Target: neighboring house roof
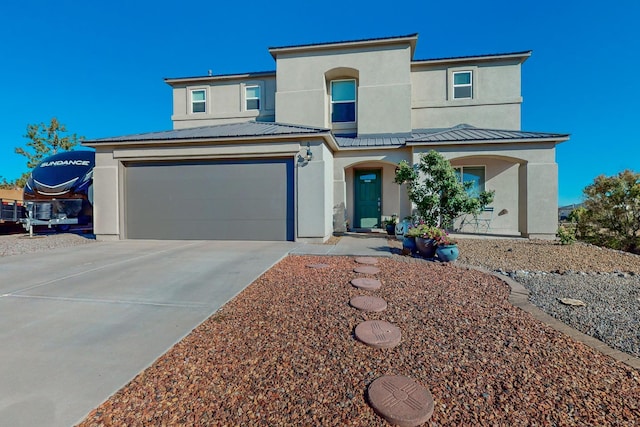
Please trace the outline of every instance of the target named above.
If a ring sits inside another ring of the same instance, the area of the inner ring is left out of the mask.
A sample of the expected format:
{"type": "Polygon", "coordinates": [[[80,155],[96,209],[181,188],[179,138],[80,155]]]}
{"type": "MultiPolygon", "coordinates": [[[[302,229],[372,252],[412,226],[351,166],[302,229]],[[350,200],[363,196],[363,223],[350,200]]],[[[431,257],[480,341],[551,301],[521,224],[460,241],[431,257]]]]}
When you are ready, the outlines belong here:
{"type": "Polygon", "coordinates": [[[329,134],[330,130],[326,129],[303,126],[269,122],[262,122],[251,121],[246,122],[171,130],[97,139],[84,141],[88,145],[95,144],[125,142],[152,141],[189,140],[202,140],[232,138],[247,138],[309,134],[329,134]]]}

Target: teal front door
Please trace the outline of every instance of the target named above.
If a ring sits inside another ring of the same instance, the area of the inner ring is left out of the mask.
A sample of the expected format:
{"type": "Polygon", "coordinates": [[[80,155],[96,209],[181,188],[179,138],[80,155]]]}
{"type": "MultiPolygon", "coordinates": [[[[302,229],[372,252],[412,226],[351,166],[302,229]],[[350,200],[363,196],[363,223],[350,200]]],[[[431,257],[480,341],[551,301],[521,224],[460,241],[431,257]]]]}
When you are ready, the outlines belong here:
{"type": "Polygon", "coordinates": [[[381,170],[355,170],[354,188],[354,228],[372,228],[380,226],[381,206],[381,170]]]}

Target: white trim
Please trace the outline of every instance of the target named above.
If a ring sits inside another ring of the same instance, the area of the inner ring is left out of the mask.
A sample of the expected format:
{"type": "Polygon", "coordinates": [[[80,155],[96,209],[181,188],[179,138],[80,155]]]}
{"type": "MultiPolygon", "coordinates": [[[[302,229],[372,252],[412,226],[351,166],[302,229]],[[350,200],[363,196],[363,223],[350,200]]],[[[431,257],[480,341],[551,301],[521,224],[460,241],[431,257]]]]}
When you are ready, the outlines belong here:
{"type": "Polygon", "coordinates": [[[453,71],[451,75],[452,75],[451,81],[452,85],[452,99],[457,100],[474,99],[474,81],[473,70],[463,70],[461,71],[453,71]],[[470,83],[460,84],[455,84],[455,76],[458,74],[469,74],[470,78],[470,83]],[[468,86],[470,89],[470,96],[460,97],[456,97],[456,88],[467,88],[468,86]]]}
{"type": "Polygon", "coordinates": [[[206,114],[208,110],[208,96],[206,87],[199,87],[197,88],[189,88],[189,114],[206,114]],[[196,92],[204,92],[204,100],[199,100],[195,101],[193,98],[193,94],[196,92]],[[194,111],[194,105],[197,104],[204,104],[204,111],[194,111]]]}
{"type": "Polygon", "coordinates": [[[483,180],[481,183],[481,188],[479,188],[479,192],[487,191],[486,190],[486,185],[487,177],[486,179],[487,170],[487,166],[485,165],[462,165],[458,166],[451,166],[455,169],[459,169],[460,171],[460,182],[464,184],[464,169],[467,168],[482,168],[483,170],[483,180]]]}
{"type": "Polygon", "coordinates": [[[244,87],[243,94],[243,111],[262,111],[263,107],[263,96],[262,98],[263,90],[261,83],[247,83],[249,84],[244,84],[243,89],[244,87]],[[247,89],[251,88],[258,88],[258,97],[247,97],[247,89]],[[248,108],[247,101],[256,99],[258,100],[258,108],[256,109],[252,108],[248,108]]]}
{"type": "Polygon", "coordinates": [[[330,92],[329,96],[330,102],[330,123],[333,125],[344,123],[352,124],[357,123],[358,111],[358,102],[357,98],[358,88],[358,84],[357,79],[350,78],[348,79],[338,79],[330,80],[329,84],[330,88],[330,92]],[[354,97],[353,101],[335,101],[333,99],[333,82],[354,82],[354,97]],[[354,111],[355,120],[348,122],[333,122],[332,118],[333,114],[333,104],[342,104],[351,103],[353,102],[354,104],[355,113],[354,111]]]}

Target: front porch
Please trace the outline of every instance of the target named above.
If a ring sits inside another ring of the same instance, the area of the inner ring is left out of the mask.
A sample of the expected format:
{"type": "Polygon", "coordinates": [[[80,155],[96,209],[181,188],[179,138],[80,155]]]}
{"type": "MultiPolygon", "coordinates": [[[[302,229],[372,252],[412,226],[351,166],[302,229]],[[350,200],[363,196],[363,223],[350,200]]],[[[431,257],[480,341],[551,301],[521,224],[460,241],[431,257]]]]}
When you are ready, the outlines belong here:
{"type": "MultiPolygon", "coordinates": [[[[501,155],[469,155],[465,153],[444,150],[443,154],[451,161],[452,166],[458,170],[463,180],[476,179],[480,189],[495,191],[494,201],[478,215],[461,215],[454,225],[453,231],[467,235],[478,236],[554,238],[557,226],[554,207],[557,189],[553,184],[553,177],[557,173],[555,163],[542,163],[536,164],[514,157],[501,155]],[[541,186],[542,177],[550,184],[541,186]]],[[[334,232],[383,230],[383,219],[396,215],[401,220],[415,213],[404,186],[394,183],[396,166],[406,156],[398,156],[395,150],[393,159],[386,155],[377,160],[343,159],[336,157],[334,175],[334,232]]],[[[412,154],[414,164],[419,160],[419,151],[412,154]]]]}

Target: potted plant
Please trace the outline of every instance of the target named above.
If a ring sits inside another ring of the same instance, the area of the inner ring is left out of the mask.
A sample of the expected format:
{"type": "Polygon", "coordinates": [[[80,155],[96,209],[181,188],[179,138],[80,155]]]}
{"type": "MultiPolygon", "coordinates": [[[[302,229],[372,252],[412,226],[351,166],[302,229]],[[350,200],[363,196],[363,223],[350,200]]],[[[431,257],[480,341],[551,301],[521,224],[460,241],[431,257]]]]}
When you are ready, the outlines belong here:
{"type": "Polygon", "coordinates": [[[409,223],[403,238],[403,253],[406,255],[410,253],[416,253],[418,250],[416,243],[416,238],[419,234],[418,226],[414,225],[413,223],[409,223]]]}
{"type": "Polygon", "coordinates": [[[457,241],[451,239],[449,235],[445,233],[444,235],[435,240],[436,244],[436,254],[439,260],[443,262],[447,262],[454,261],[458,258],[459,254],[459,250],[457,245],[457,241]]]}
{"type": "Polygon", "coordinates": [[[420,253],[427,258],[433,258],[436,254],[436,245],[438,240],[447,234],[445,231],[438,227],[432,226],[426,224],[422,224],[417,227],[418,231],[418,235],[416,237],[416,245],[420,253]]]}
{"type": "Polygon", "coordinates": [[[394,213],[390,218],[382,222],[386,230],[387,234],[393,236],[395,233],[395,229],[398,222],[398,216],[394,213]]]}

